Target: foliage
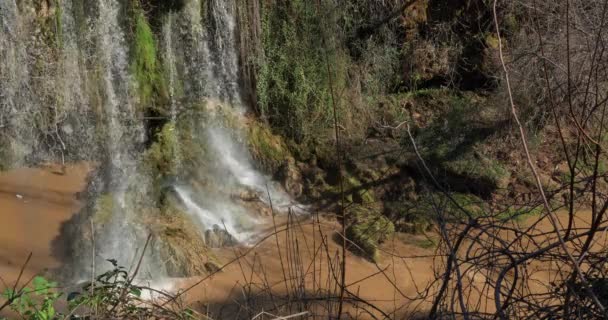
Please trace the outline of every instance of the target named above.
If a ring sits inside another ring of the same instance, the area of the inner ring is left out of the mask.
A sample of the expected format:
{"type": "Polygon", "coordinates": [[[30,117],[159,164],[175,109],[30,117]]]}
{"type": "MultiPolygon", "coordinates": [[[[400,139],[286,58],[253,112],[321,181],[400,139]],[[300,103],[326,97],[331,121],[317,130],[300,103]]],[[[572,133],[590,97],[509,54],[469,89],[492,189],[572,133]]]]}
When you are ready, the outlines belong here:
{"type": "MultiPolygon", "coordinates": [[[[93,318],[98,319],[136,319],[151,318],[174,319],[194,319],[192,310],[185,308],[173,309],[175,303],[168,303],[166,308],[146,299],[143,295],[146,291],[151,292],[150,288],[137,284],[134,280],[135,274],[130,275],[125,267],[118,266],[116,260],[111,259],[107,261],[113,266],[110,270],[96,277],[94,281],[83,284],[78,291],[71,292],[67,297],[67,314],[63,314],[57,311],[62,294],[57,291],[57,283],[51,282],[40,276],[34,278],[31,286],[18,291],[7,289],[2,296],[9,301],[11,309],[24,319],[31,320],[46,320],[74,318],[83,319],[93,318]]],[[[171,300],[170,296],[161,292],[155,292],[159,297],[171,300]]]]}
{"type": "MultiPolygon", "coordinates": [[[[418,128],[415,137],[416,143],[423,158],[427,160],[440,179],[443,175],[448,183],[461,184],[452,186],[459,191],[468,191],[486,195],[498,188],[504,188],[509,184],[510,172],[498,161],[485,154],[484,150],[489,147],[485,145],[486,140],[496,134],[502,127],[503,121],[485,115],[492,106],[482,106],[483,99],[479,96],[452,92],[442,93],[438,91],[427,91],[416,93],[418,97],[437,94],[443,94],[436,113],[428,125],[418,128]],[[468,185],[464,181],[474,182],[474,185],[468,185]]],[[[411,149],[411,142],[407,138],[402,144],[411,149]]]]}
{"type": "Polygon", "coordinates": [[[253,158],[265,169],[270,172],[274,172],[285,161],[289,154],[287,147],[283,141],[279,136],[273,134],[269,128],[261,123],[257,122],[251,122],[248,126],[248,142],[253,158]]]}
{"type": "Polygon", "coordinates": [[[145,108],[155,107],[158,109],[158,105],[154,106],[150,105],[161,103],[167,99],[167,91],[165,81],[161,71],[161,66],[157,59],[157,55],[156,42],[150,26],[144,13],[139,7],[134,8],[134,35],[132,51],[131,73],[134,77],[136,82],[140,100],[140,104],[145,108]]]}
{"type": "Polygon", "coordinates": [[[300,142],[306,139],[319,128],[329,127],[333,120],[331,86],[335,93],[340,92],[345,85],[345,79],[347,60],[346,56],[338,50],[326,49],[332,47],[328,38],[332,33],[333,27],[330,22],[323,20],[314,3],[303,0],[295,0],[287,2],[273,2],[264,5],[262,9],[263,14],[262,18],[264,61],[259,61],[259,72],[257,88],[259,105],[265,118],[288,137],[300,142]],[[285,19],[285,17],[295,17],[292,19],[285,19]]]}
{"type": "Polygon", "coordinates": [[[51,282],[40,276],[36,276],[33,280],[31,285],[19,291],[8,287],[2,295],[6,299],[13,302],[10,305],[11,309],[18,314],[24,319],[33,320],[50,320],[55,319],[57,312],[55,308],[55,304],[62,295],[56,291],[57,283],[51,282]]]}

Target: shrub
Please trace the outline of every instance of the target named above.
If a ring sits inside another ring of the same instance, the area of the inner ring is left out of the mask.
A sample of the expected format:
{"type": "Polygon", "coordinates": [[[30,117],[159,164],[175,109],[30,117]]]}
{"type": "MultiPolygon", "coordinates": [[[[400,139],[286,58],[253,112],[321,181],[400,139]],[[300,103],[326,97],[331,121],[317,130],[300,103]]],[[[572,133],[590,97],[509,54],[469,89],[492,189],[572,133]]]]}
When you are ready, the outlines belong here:
{"type": "Polygon", "coordinates": [[[2,296],[10,302],[10,308],[24,319],[33,320],[50,320],[55,319],[58,314],[55,308],[55,304],[62,295],[56,291],[57,283],[49,281],[42,277],[38,276],[33,279],[31,285],[21,290],[14,290],[10,288],[6,289],[2,296]]]}
{"type": "Polygon", "coordinates": [[[264,61],[259,61],[257,86],[258,102],[263,116],[286,135],[299,142],[305,140],[315,130],[331,126],[333,117],[330,84],[330,71],[335,93],[340,91],[345,85],[347,57],[339,51],[325,52],[326,47],[332,46],[324,42],[324,33],[329,37],[331,25],[321,18],[314,5],[304,0],[287,1],[265,4],[262,9],[262,26],[263,32],[262,43],[264,50],[264,61]],[[285,17],[295,17],[290,20],[285,17]]]}

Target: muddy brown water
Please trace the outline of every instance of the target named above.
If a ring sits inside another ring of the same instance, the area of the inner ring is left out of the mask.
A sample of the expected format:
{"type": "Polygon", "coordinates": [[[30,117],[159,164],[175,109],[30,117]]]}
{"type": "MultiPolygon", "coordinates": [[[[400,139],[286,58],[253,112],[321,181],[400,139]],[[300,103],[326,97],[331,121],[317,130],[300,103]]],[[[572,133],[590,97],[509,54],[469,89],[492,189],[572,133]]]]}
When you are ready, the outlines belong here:
{"type": "MultiPolygon", "coordinates": [[[[305,308],[336,308],[337,304],[319,303],[322,299],[338,293],[335,275],[339,268],[336,259],[341,247],[333,238],[342,229],[338,221],[327,219],[314,220],[309,217],[301,217],[288,223],[284,217],[276,220],[277,235],[272,235],[276,227],[269,221],[260,234],[259,244],[254,247],[245,247],[213,249],[220,265],[233,261],[220,272],[206,279],[184,295],[184,299],[198,308],[231,317],[247,308],[272,307],[299,296],[311,302],[305,308]],[[259,298],[245,300],[244,296],[259,298]],[[238,304],[242,307],[235,311],[238,304]]],[[[0,278],[0,291],[14,283],[28,254],[33,253],[22,278],[26,279],[39,274],[53,277],[47,271],[61,266],[61,260],[52,254],[51,244],[59,235],[61,225],[72,217],[82,206],[75,196],[86,187],[87,177],[92,168],[90,164],[80,163],[61,168],[53,166],[41,168],[26,168],[0,173],[0,278]]],[[[420,244],[429,241],[422,236],[397,235],[382,246],[382,249],[395,255],[383,254],[376,264],[351,252],[347,252],[346,277],[349,291],[370,302],[389,315],[400,317],[428,308],[430,301],[420,300],[411,304],[412,299],[419,298],[424,288],[435,279],[433,254],[434,248],[423,248],[420,244]]],[[[187,288],[201,280],[200,278],[170,279],[161,282],[172,289],[187,288]]],[[[588,213],[583,212],[576,217],[579,228],[587,225],[588,213]]],[[[346,308],[347,312],[365,316],[354,302],[346,308]]],[[[536,280],[543,281],[556,275],[538,273],[536,280]]],[[[539,230],[549,230],[550,226],[546,220],[540,225],[539,230]]],[[[492,301],[487,301],[488,308],[492,310],[492,301]]],[[[290,313],[298,310],[283,310],[290,313]]],[[[471,279],[481,282],[485,279],[471,279]]]]}
{"type": "MultiPolygon", "coordinates": [[[[61,261],[52,254],[51,244],[59,235],[61,225],[72,217],[84,205],[77,200],[76,195],[86,187],[87,177],[91,170],[91,165],[84,163],[67,166],[63,169],[53,166],[38,168],[24,168],[0,173],[0,275],[2,279],[1,287],[10,286],[17,280],[22,265],[31,251],[32,256],[21,279],[28,279],[37,274],[53,277],[48,271],[61,266],[61,261]]],[[[284,277],[281,259],[278,259],[277,238],[270,237],[254,248],[234,248],[214,249],[221,264],[233,260],[235,256],[249,250],[247,256],[238,263],[233,263],[189,292],[186,301],[213,308],[221,306],[228,301],[232,301],[236,291],[240,295],[240,285],[248,282],[263,288],[264,283],[270,284],[278,297],[285,292],[284,277]]],[[[377,304],[392,309],[403,297],[392,290],[387,290],[396,277],[404,280],[396,282],[403,295],[416,296],[416,288],[409,279],[413,276],[404,277],[403,274],[411,274],[422,284],[428,280],[431,260],[423,258],[407,262],[409,269],[402,267],[404,263],[393,261],[382,261],[377,265],[348,252],[347,282],[351,283],[348,289],[377,304]]],[[[294,254],[293,239],[298,238],[300,265],[307,269],[300,273],[307,274],[315,270],[321,275],[313,280],[306,276],[306,290],[332,285],[336,281],[329,276],[328,254],[313,253],[312,248],[321,246],[324,236],[328,251],[334,256],[340,248],[331,238],[340,227],[336,221],[321,220],[320,224],[312,224],[310,219],[304,219],[292,233],[280,232],[278,238],[284,267],[290,254],[294,254]]],[[[408,245],[396,240],[397,251],[412,253],[428,254],[432,251],[412,245],[408,245]]],[[[173,279],[174,287],[186,287],[200,279],[173,279]]],[[[283,229],[286,224],[285,218],[277,222],[277,229],[283,229]]],[[[271,223],[262,234],[270,234],[275,229],[271,223]]]]}
{"type": "Polygon", "coordinates": [[[7,284],[15,281],[30,252],[32,256],[27,266],[23,278],[28,278],[35,274],[45,273],[46,270],[60,266],[60,261],[52,255],[51,242],[58,236],[62,223],[70,219],[74,213],[78,211],[82,205],[76,198],[76,194],[86,188],[86,179],[91,169],[90,164],[82,163],[63,167],[51,166],[40,168],[24,168],[0,173],[0,275],[7,284]]]}

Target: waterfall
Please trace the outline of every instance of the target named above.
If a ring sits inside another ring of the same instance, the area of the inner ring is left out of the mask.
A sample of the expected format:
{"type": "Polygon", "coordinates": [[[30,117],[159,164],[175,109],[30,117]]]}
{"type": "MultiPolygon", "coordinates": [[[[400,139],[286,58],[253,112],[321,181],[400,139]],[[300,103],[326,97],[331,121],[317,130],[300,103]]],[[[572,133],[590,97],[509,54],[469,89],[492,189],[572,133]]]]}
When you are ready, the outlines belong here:
{"type": "MultiPolygon", "coordinates": [[[[168,84],[170,105],[170,120],[174,127],[174,130],[177,130],[178,102],[176,96],[176,84],[178,76],[176,68],[176,60],[173,42],[173,33],[174,15],[173,13],[169,13],[164,24],[162,29],[163,47],[164,52],[163,52],[165,63],[165,68],[168,80],[168,84]]],[[[178,145],[173,165],[178,167],[181,163],[181,153],[178,145]]]]}
{"type": "MultiPolygon", "coordinates": [[[[222,116],[214,114],[213,109],[218,105],[231,108],[238,121],[243,121],[245,107],[242,102],[239,77],[240,75],[237,50],[236,5],[235,1],[211,0],[207,2],[207,16],[200,16],[200,1],[188,1],[182,13],[187,25],[173,32],[165,30],[164,34],[167,56],[165,63],[170,63],[169,70],[185,70],[186,79],[190,79],[192,83],[202,83],[203,91],[196,91],[195,87],[186,88],[184,94],[191,97],[201,94],[198,98],[206,100],[213,118],[222,116]],[[188,48],[196,48],[197,56],[185,59],[186,66],[171,66],[175,61],[173,53],[180,50],[188,58],[188,48]],[[171,49],[172,34],[185,34],[190,43],[183,47],[171,49]],[[200,74],[190,75],[189,71],[203,68],[200,74]],[[202,26],[206,19],[207,27],[202,26]]],[[[194,193],[183,186],[176,187],[176,191],[188,209],[207,230],[216,227],[223,228],[240,241],[245,241],[252,234],[251,230],[259,221],[230,198],[230,192],[244,187],[254,192],[266,203],[270,203],[268,196],[269,192],[274,203],[279,207],[291,204],[289,197],[271,183],[269,178],[256,171],[251,163],[251,157],[245,148],[238,141],[244,140],[243,133],[236,130],[229,132],[218,124],[222,119],[217,119],[206,123],[204,131],[196,133],[203,136],[214,156],[211,160],[219,165],[211,172],[206,172],[206,176],[215,176],[215,181],[221,181],[223,192],[208,191],[214,196],[207,196],[194,193]]],[[[166,22],[165,28],[170,29],[171,17],[166,22]]]]}
{"type": "MultiPolygon", "coordinates": [[[[256,201],[267,206],[272,202],[279,211],[291,205],[291,199],[265,175],[257,171],[246,145],[246,109],[242,97],[239,65],[236,0],[185,0],[182,7],[157,16],[147,44],[158,48],[158,56],[145,57],[146,72],[156,72],[153,59],[158,59],[159,76],[154,78],[157,97],[153,102],[141,102],[138,91],[141,85],[133,68],[134,54],[133,16],[125,16],[143,8],[131,8],[129,2],[118,0],[20,2],[16,0],[1,0],[0,5],[0,165],[17,166],[37,165],[43,162],[90,161],[99,164],[99,172],[92,178],[87,193],[90,197],[82,214],[76,215],[71,223],[69,256],[73,259],[75,273],[90,274],[90,251],[96,252],[95,265],[101,265],[111,257],[128,266],[149,234],[162,230],[167,199],[173,194],[188,217],[198,226],[202,239],[210,231],[223,229],[239,242],[248,243],[262,219],[254,212],[260,208],[237,197],[244,193],[255,194],[256,201]],[[172,151],[160,149],[150,158],[159,131],[164,133],[172,151]],[[157,167],[150,168],[150,159],[173,167],[167,172],[157,172],[157,167]],[[162,120],[155,122],[146,120],[149,113],[162,120]],[[192,144],[185,148],[179,139],[192,144]]],[[[157,276],[165,274],[165,262],[170,240],[159,238],[146,256],[142,274],[157,276]]]]}
{"type": "Polygon", "coordinates": [[[19,165],[23,163],[25,155],[33,149],[31,142],[32,133],[29,126],[19,126],[27,121],[27,114],[33,108],[29,107],[35,101],[29,101],[31,94],[30,76],[27,62],[28,58],[26,43],[21,41],[26,33],[25,27],[21,20],[17,5],[16,0],[0,1],[0,113],[0,128],[4,134],[0,138],[3,143],[9,147],[4,150],[0,150],[0,156],[19,165]]]}
{"type": "Polygon", "coordinates": [[[208,63],[212,72],[207,84],[207,92],[209,96],[231,104],[240,108],[242,104],[239,83],[239,70],[236,45],[237,43],[235,7],[235,1],[215,0],[209,0],[210,26],[206,35],[207,46],[211,48],[211,53],[208,57],[208,63]]]}
{"type": "MultiPolygon", "coordinates": [[[[125,196],[131,182],[138,178],[135,149],[143,143],[143,125],[131,101],[130,86],[131,80],[128,70],[129,65],[128,54],[128,49],[123,28],[119,22],[121,7],[121,0],[99,0],[99,12],[94,23],[96,32],[96,52],[100,53],[99,66],[102,70],[104,102],[102,107],[107,127],[108,136],[105,140],[109,157],[107,181],[107,187],[112,194],[114,202],[107,234],[103,237],[104,241],[100,245],[100,251],[106,256],[111,256],[124,263],[133,258],[137,251],[136,246],[141,237],[135,236],[136,217],[132,203],[125,196]]],[[[144,183],[139,188],[146,188],[144,183]]]]}

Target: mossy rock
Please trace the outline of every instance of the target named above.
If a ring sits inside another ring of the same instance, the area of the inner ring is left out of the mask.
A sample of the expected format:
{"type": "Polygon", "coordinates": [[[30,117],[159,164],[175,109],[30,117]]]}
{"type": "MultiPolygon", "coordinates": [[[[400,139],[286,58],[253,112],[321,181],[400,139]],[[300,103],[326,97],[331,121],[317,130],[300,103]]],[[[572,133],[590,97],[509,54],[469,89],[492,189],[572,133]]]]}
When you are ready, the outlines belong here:
{"type": "Polygon", "coordinates": [[[460,156],[456,159],[444,162],[440,164],[441,170],[451,176],[447,178],[453,189],[462,192],[470,192],[485,198],[489,197],[495,190],[507,188],[510,182],[511,174],[500,162],[483,156],[473,152],[469,152],[460,156]]]}
{"type": "Polygon", "coordinates": [[[266,172],[270,173],[274,173],[286,160],[290,155],[287,146],[281,137],[272,133],[269,127],[258,121],[252,121],[247,125],[248,133],[248,146],[253,157],[266,172]]]}
{"type": "Polygon", "coordinates": [[[416,204],[406,201],[392,201],[390,202],[386,202],[384,208],[385,214],[391,217],[395,221],[395,227],[397,231],[413,234],[421,234],[429,230],[432,225],[432,212],[433,208],[429,205],[420,201],[420,203],[416,204]]]}
{"type": "Polygon", "coordinates": [[[354,205],[348,208],[347,215],[347,220],[349,225],[346,231],[347,238],[355,243],[359,247],[358,250],[368,258],[374,261],[378,261],[379,255],[377,248],[379,244],[387,240],[394,232],[395,228],[392,222],[387,218],[376,211],[359,205],[354,205]]]}
{"type": "Polygon", "coordinates": [[[346,202],[364,205],[369,205],[377,202],[375,193],[372,189],[366,188],[364,186],[358,178],[345,171],[342,174],[342,188],[341,188],[339,179],[336,174],[326,179],[331,183],[325,183],[325,182],[312,186],[308,186],[308,190],[313,190],[315,194],[318,193],[324,197],[336,201],[340,201],[342,190],[344,193],[344,198],[346,202]]]}
{"type": "Polygon", "coordinates": [[[376,202],[375,194],[373,190],[364,188],[360,180],[354,176],[347,173],[343,176],[344,186],[344,190],[350,199],[349,202],[354,202],[360,204],[371,204],[376,202]]]}
{"type": "Polygon", "coordinates": [[[156,214],[150,214],[146,216],[147,223],[156,239],[155,246],[160,257],[163,262],[169,276],[176,277],[183,277],[201,275],[207,272],[205,265],[216,260],[205,244],[201,234],[196,225],[192,220],[191,216],[174,204],[167,204],[156,214]]]}
{"type": "Polygon", "coordinates": [[[211,163],[206,159],[209,154],[206,143],[198,136],[191,134],[197,128],[193,128],[188,124],[190,123],[179,118],[177,122],[167,122],[155,135],[155,140],[145,152],[142,158],[142,168],[144,168],[149,176],[155,179],[154,187],[161,188],[166,185],[165,181],[170,181],[177,178],[192,177],[198,177],[198,171],[211,163]]]}
{"type": "Polygon", "coordinates": [[[1,139],[0,140],[0,171],[8,170],[9,169],[12,162],[11,159],[10,149],[10,145],[3,143],[1,139]]]}
{"type": "Polygon", "coordinates": [[[163,126],[161,130],[155,136],[156,140],[147,150],[144,156],[144,164],[156,174],[175,175],[180,169],[176,160],[180,157],[180,153],[182,141],[180,136],[177,131],[175,123],[169,122],[163,126]]]}

